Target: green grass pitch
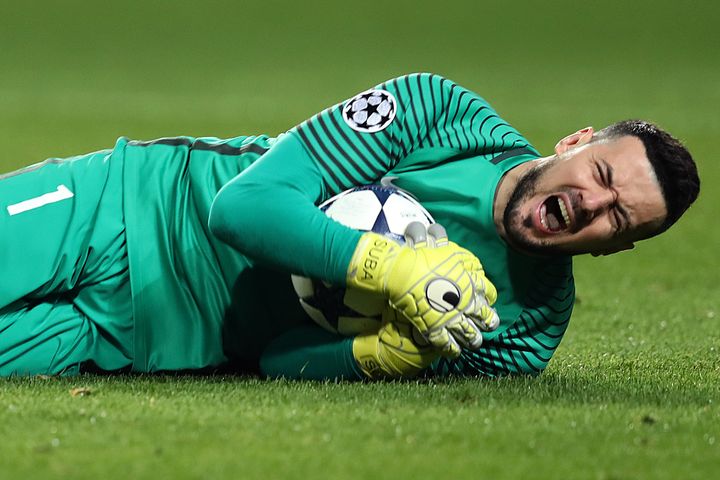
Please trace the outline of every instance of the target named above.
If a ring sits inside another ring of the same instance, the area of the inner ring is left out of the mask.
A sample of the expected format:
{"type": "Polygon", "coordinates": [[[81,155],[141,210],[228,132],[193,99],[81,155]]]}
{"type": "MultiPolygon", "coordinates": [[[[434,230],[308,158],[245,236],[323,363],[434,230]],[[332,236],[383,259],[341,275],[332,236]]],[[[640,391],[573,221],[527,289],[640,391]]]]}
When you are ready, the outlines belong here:
{"type": "Polygon", "coordinates": [[[0,379],[0,479],[97,478],[209,479],[226,478],[510,478],[561,479],[713,478],[720,467],[720,276],[718,215],[720,170],[715,145],[720,137],[720,66],[716,53],[720,9],[715,2],[655,0],[588,2],[491,2],[484,0],[369,2],[212,1],[24,2],[0,0],[0,172],[55,156],[61,157],[112,146],[117,135],[146,139],[179,134],[226,136],[256,133],[277,134],[327,106],[384,79],[412,71],[436,71],[479,93],[544,152],[550,152],[557,139],[587,125],[600,126],[626,117],[654,120],[685,140],[698,160],[703,187],[699,201],[674,230],[632,252],[602,259],[578,258],[575,267],[579,299],[569,331],[547,371],[538,378],[359,384],[265,381],[235,377],[114,377],[0,379]]]}

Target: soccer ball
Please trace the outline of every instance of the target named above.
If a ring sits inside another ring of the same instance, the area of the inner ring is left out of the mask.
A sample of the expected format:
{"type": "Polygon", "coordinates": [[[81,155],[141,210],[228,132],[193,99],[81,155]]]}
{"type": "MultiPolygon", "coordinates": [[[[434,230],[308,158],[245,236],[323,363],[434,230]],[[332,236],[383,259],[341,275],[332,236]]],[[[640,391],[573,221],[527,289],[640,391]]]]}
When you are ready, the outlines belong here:
{"type": "MultiPolygon", "coordinates": [[[[331,218],[349,227],[363,231],[371,231],[384,235],[401,244],[404,243],[404,230],[409,223],[417,221],[427,226],[435,222],[432,217],[421,204],[408,193],[393,186],[383,185],[369,185],[354,188],[341,193],[321,204],[320,208],[331,218]]],[[[312,320],[326,330],[348,336],[375,330],[379,327],[382,310],[386,303],[386,299],[380,295],[360,290],[333,285],[323,281],[292,275],[292,282],[302,307],[312,320]]]]}

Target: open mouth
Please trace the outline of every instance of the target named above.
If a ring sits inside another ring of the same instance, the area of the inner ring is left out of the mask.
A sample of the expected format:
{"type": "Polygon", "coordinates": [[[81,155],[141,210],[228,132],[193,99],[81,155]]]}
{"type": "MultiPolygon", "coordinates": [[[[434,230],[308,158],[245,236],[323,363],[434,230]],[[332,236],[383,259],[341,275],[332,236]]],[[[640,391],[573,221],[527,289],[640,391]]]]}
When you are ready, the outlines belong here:
{"type": "Polygon", "coordinates": [[[571,222],[567,207],[564,198],[554,195],[550,195],[542,204],[540,210],[540,220],[543,226],[549,231],[553,233],[556,233],[568,230],[571,222]]]}

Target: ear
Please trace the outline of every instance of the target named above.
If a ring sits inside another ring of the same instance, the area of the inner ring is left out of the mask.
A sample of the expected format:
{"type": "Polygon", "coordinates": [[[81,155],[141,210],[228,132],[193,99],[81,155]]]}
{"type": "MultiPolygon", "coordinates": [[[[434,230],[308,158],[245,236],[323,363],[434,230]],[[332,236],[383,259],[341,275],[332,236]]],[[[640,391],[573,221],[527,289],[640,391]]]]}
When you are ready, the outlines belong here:
{"type": "Polygon", "coordinates": [[[558,142],[555,147],[555,151],[558,155],[567,151],[572,148],[578,147],[588,143],[592,138],[594,131],[593,127],[587,127],[565,137],[558,142]]]}
{"type": "Polygon", "coordinates": [[[605,256],[609,255],[623,251],[630,250],[635,248],[634,242],[625,244],[599,251],[591,252],[592,257],[605,256]]]}

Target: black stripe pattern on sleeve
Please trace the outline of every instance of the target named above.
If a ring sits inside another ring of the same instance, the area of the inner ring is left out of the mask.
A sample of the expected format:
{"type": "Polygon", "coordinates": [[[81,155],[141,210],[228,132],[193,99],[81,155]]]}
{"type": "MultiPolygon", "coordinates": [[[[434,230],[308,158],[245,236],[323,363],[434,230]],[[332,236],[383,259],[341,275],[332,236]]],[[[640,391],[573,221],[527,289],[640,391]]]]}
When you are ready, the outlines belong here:
{"type": "Polygon", "coordinates": [[[449,157],[476,155],[493,156],[511,149],[531,148],[527,141],[513,128],[501,119],[484,99],[447,79],[434,74],[420,73],[392,79],[321,112],[293,129],[322,171],[327,197],[354,186],[377,182],[381,178],[404,158],[421,149],[442,147],[437,154],[438,163],[449,157]]]}
{"type": "Polygon", "coordinates": [[[574,284],[570,258],[548,265],[538,272],[526,297],[524,309],[511,325],[495,338],[486,341],[479,351],[464,350],[460,358],[453,360],[443,359],[432,369],[432,373],[437,375],[488,376],[492,377],[510,374],[539,374],[544,370],[560,342],[568,326],[574,303],[574,284]]]}

